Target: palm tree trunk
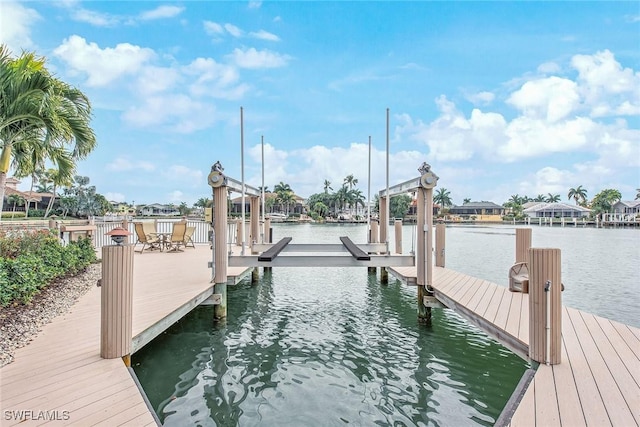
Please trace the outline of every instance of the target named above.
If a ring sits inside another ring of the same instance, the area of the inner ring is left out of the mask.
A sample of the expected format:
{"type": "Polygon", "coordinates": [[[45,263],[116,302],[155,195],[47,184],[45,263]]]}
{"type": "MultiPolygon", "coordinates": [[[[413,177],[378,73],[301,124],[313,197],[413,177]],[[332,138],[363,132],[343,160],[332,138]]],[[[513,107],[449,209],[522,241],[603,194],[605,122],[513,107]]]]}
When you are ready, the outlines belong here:
{"type": "Polygon", "coordinates": [[[53,194],[48,203],[45,213],[44,218],[47,218],[52,208],[53,204],[54,200],[55,202],[56,193],[57,187],[56,189],[56,185],[54,182],[53,189],[53,194]]]}
{"type": "Polygon", "coordinates": [[[0,171],[0,222],[2,222],[2,215],[4,200],[5,194],[6,176],[6,172],[2,171],[0,171]]]}

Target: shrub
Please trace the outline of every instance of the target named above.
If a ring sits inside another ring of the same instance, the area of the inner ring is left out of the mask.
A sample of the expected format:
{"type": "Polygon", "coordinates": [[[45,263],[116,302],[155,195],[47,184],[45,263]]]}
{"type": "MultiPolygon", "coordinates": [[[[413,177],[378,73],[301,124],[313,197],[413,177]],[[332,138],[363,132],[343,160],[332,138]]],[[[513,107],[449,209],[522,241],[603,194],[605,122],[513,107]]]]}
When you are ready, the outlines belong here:
{"type": "Polygon", "coordinates": [[[80,272],[90,264],[96,261],[95,251],[89,239],[81,239],[77,242],[71,242],[68,246],[63,246],[55,234],[48,230],[28,231],[22,230],[0,233],[0,306],[6,306],[12,303],[29,303],[36,294],[55,279],[80,272]]]}

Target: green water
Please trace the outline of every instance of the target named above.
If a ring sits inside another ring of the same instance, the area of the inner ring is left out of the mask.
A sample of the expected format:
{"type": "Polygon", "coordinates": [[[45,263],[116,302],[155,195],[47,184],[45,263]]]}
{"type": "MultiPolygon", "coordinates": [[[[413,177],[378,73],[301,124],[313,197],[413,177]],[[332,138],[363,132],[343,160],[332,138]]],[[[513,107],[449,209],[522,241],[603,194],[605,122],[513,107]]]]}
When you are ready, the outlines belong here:
{"type": "Polygon", "coordinates": [[[279,268],[264,276],[255,287],[246,282],[228,289],[228,319],[214,323],[212,307],[199,307],[133,356],[134,369],[161,421],[168,426],[205,425],[329,426],[334,425],[492,425],[529,365],[448,310],[434,310],[431,326],[418,325],[416,313],[416,290],[392,281],[386,287],[364,269],[279,268]]]}

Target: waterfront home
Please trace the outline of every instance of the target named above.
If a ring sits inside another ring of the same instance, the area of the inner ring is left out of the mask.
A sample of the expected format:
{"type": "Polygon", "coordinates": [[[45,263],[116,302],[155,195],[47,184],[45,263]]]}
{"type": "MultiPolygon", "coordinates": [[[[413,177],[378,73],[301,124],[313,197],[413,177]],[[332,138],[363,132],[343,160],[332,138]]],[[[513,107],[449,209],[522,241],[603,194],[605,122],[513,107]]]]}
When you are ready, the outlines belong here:
{"type": "Polygon", "coordinates": [[[590,209],[581,206],[562,203],[553,203],[539,202],[541,203],[530,202],[530,204],[525,204],[523,212],[526,216],[536,218],[555,218],[559,217],[568,218],[577,218],[588,217],[592,213],[590,209]]]}
{"type": "Polygon", "coordinates": [[[168,205],[155,203],[155,204],[146,205],[139,208],[138,211],[139,214],[145,216],[179,216],[180,214],[179,210],[173,205],[168,205]]]}
{"type": "Polygon", "coordinates": [[[458,216],[463,219],[474,219],[480,221],[502,221],[502,217],[505,213],[505,208],[490,201],[481,201],[479,202],[467,202],[460,206],[454,206],[449,209],[449,214],[458,216]]]}
{"type": "MultiPolygon", "coordinates": [[[[265,209],[267,213],[276,212],[290,214],[302,214],[306,213],[306,200],[298,195],[293,194],[294,201],[287,206],[281,203],[277,199],[277,194],[272,192],[266,192],[265,195],[266,202],[265,203],[265,209]]],[[[239,214],[242,210],[242,196],[231,199],[231,205],[230,214],[239,214]]],[[[245,197],[245,213],[250,214],[250,197],[245,197]]]]}
{"type": "Polygon", "coordinates": [[[28,203],[29,209],[40,209],[45,210],[53,194],[47,192],[39,193],[31,191],[21,191],[17,189],[17,185],[21,183],[19,180],[13,177],[9,177],[6,179],[3,209],[5,211],[13,210],[13,203],[8,202],[11,195],[17,195],[22,198],[23,202],[20,206],[16,205],[16,212],[25,212],[28,203]]]}
{"type": "Polygon", "coordinates": [[[636,215],[640,215],[640,200],[634,200],[630,201],[619,201],[615,203],[612,207],[612,211],[616,214],[633,216],[636,215]]]}

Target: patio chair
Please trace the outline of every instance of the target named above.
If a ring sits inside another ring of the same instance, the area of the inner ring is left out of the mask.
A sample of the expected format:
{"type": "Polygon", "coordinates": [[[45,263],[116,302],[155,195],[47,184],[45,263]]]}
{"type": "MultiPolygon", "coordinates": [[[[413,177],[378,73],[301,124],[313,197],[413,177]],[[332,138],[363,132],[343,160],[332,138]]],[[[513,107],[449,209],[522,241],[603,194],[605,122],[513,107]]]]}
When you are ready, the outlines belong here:
{"type": "Polygon", "coordinates": [[[157,236],[157,232],[155,222],[145,221],[142,222],[144,233],[148,236],[155,237],[157,236]]]}
{"type": "Polygon", "coordinates": [[[529,271],[527,262],[520,262],[515,264],[510,268],[509,273],[509,290],[513,292],[517,292],[528,293],[529,283],[529,271]]]}
{"type": "Polygon", "coordinates": [[[166,243],[171,251],[183,251],[179,248],[182,246],[185,246],[185,238],[187,226],[185,221],[174,222],[171,235],[169,239],[166,243]]]}
{"type": "Polygon", "coordinates": [[[137,240],[133,247],[135,251],[135,245],[141,242],[142,246],[140,253],[143,253],[144,249],[148,244],[150,250],[157,249],[161,249],[160,241],[157,235],[147,234],[144,229],[143,223],[139,222],[134,223],[137,240]]]}
{"type": "Polygon", "coordinates": [[[187,226],[186,229],[184,241],[184,245],[185,247],[189,246],[189,245],[195,249],[195,245],[192,239],[196,227],[192,226],[187,226]]]}

